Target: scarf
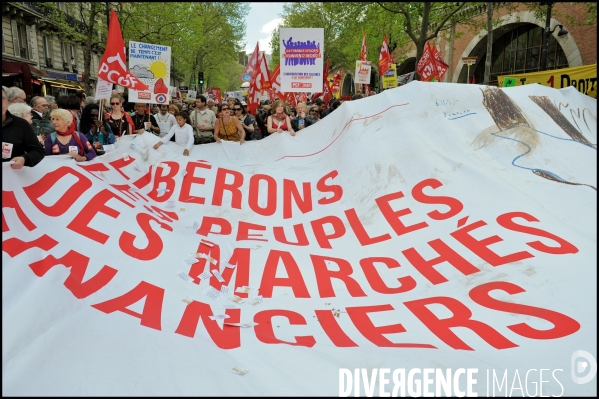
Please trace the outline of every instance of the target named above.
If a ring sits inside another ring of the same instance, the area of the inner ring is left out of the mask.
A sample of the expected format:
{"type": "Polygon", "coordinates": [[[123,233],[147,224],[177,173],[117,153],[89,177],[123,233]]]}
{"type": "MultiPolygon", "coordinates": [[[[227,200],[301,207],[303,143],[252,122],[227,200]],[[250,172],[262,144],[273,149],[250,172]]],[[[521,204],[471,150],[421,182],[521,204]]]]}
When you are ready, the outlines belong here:
{"type": "Polygon", "coordinates": [[[66,132],[64,132],[56,131],[57,134],[61,136],[66,136],[70,135],[74,138],[78,145],[79,149],[79,155],[84,156],[85,156],[85,149],[81,140],[77,131],[76,133],[76,124],[72,123],[69,127],[66,132]]]}

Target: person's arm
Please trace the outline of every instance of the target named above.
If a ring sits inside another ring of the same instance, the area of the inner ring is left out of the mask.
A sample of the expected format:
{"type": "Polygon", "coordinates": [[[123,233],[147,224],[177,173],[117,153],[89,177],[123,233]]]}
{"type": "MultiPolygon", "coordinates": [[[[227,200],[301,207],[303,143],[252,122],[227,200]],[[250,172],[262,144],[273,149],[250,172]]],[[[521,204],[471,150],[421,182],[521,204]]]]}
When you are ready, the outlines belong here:
{"type": "Polygon", "coordinates": [[[25,153],[21,156],[14,157],[10,160],[16,162],[10,166],[15,169],[20,169],[24,166],[32,167],[38,164],[45,156],[45,152],[33,130],[30,124],[29,123],[23,124],[23,148],[25,153]]]}
{"type": "Polygon", "coordinates": [[[151,124],[150,130],[153,134],[158,135],[160,134],[160,128],[154,116],[150,114],[150,118],[151,124]]]}
{"type": "Polygon", "coordinates": [[[296,116],[296,117],[291,120],[291,126],[293,130],[298,130],[299,126],[299,117],[296,116]]]}
{"type": "Polygon", "coordinates": [[[186,150],[185,148],[184,154],[185,156],[189,155],[189,154],[193,148],[194,142],[194,138],[193,129],[190,124],[185,124],[185,130],[187,134],[187,139],[186,150]]]}
{"type": "Polygon", "coordinates": [[[221,139],[219,137],[220,119],[217,119],[214,128],[214,139],[216,142],[221,143],[221,139]]]}
{"type": "Polygon", "coordinates": [[[210,115],[208,129],[209,127],[209,130],[215,129],[214,128],[216,121],[216,117],[213,111],[210,115]]]}
{"type": "Polygon", "coordinates": [[[288,130],[292,137],[293,136],[295,135],[295,131],[292,126],[291,124],[290,117],[288,116],[286,116],[288,129],[288,130]]]}
{"type": "Polygon", "coordinates": [[[268,116],[267,121],[267,131],[270,133],[276,133],[277,131],[277,129],[272,128],[272,116],[268,116]]]}
{"type": "Polygon", "coordinates": [[[172,126],[169,132],[158,141],[153,147],[154,149],[158,149],[161,145],[166,144],[173,136],[175,134],[176,126],[172,126]]]}
{"type": "MultiPolygon", "coordinates": [[[[94,159],[97,155],[91,144],[83,134],[80,134],[79,137],[82,142],[82,143],[84,150],[84,156],[79,158],[80,157],[74,157],[76,161],[80,162],[87,161],[94,159]]],[[[76,131],[74,134],[78,134],[76,131]]]]}

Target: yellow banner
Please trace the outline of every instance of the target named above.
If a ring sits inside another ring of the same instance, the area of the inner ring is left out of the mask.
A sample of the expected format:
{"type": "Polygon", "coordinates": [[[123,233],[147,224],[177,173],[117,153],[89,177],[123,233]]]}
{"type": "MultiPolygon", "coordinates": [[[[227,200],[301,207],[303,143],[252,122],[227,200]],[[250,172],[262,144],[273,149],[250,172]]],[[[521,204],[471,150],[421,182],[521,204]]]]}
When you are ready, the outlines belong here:
{"type": "Polygon", "coordinates": [[[501,76],[498,77],[498,85],[502,87],[519,86],[525,84],[530,84],[535,83],[560,89],[568,86],[572,86],[582,93],[597,99],[597,64],[591,65],[553,70],[501,76]],[[504,84],[506,77],[507,81],[504,84]]]}
{"type": "Polygon", "coordinates": [[[387,72],[382,78],[382,87],[385,89],[393,88],[397,87],[396,65],[397,64],[391,63],[387,72]]]}

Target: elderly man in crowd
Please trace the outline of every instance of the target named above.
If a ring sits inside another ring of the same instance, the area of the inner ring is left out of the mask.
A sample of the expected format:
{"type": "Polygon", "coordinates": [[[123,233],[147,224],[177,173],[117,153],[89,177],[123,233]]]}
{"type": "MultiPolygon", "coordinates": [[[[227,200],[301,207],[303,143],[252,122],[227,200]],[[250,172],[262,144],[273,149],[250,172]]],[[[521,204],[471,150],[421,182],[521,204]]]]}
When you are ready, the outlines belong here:
{"type": "Polygon", "coordinates": [[[13,86],[8,89],[7,93],[8,103],[22,103],[26,102],[26,93],[21,89],[19,87],[13,86]]]}
{"type": "Polygon", "coordinates": [[[48,104],[47,100],[43,97],[39,96],[32,97],[31,104],[32,109],[31,114],[33,119],[35,120],[39,120],[43,119],[43,114],[48,108],[48,104]]]}
{"type": "Polygon", "coordinates": [[[10,166],[14,169],[20,169],[24,166],[32,167],[39,163],[45,156],[45,152],[28,121],[18,117],[12,116],[8,110],[9,105],[7,91],[3,86],[2,95],[2,162],[13,162],[10,166]]]}

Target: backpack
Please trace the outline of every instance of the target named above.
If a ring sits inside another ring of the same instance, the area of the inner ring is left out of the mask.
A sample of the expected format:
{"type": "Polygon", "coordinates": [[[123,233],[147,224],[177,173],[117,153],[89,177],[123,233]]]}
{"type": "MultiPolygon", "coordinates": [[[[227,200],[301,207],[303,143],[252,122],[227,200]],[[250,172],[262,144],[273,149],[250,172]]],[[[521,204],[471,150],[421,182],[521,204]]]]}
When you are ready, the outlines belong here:
{"type": "Polygon", "coordinates": [[[33,122],[32,127],[36,135],[46,135],[50,134],[56,130],[50,120],[44,119],[34,119],[33,122]]]}

